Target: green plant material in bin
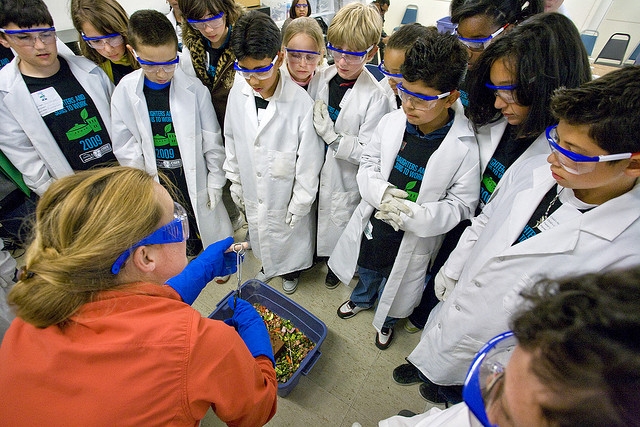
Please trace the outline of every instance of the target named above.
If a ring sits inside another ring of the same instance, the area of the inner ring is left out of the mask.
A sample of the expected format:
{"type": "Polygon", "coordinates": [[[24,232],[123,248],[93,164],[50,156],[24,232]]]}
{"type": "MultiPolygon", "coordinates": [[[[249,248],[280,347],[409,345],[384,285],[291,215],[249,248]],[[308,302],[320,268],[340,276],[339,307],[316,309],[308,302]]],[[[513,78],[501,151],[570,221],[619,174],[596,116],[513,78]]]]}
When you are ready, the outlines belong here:
{"type": "Polygon", "coordinates": [[[275,369],[278,382],[282,383],[286,383],[299,368],[302,361],[305,357],[316,345],[289,320],[282,318],[265,307],[256,303],[254,306],[264,321],[270,335],[275,335],[285,343],[285,347],[276,361],[276,365],[275,369]]]}

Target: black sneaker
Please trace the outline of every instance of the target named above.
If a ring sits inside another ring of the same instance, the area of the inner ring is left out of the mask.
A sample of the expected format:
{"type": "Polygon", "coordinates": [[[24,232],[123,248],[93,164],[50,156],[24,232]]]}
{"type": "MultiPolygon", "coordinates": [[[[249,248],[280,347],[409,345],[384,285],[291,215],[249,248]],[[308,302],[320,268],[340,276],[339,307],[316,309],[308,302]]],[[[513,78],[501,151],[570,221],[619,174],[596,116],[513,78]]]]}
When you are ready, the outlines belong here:
{"type": "Polygon", "coordinates": [[[340,283],[340,279],[330,270],[329,268],[325,279],[325,286],[329,289],[333,289],[337,287],[340,283]]]}
{"type": "Polygon", "coordinates": [[[411,385],[424,382],[421,378],[419,369],[410,363],[406,363],[396,367],[393,371],[393,379],[397,384],[402,385],[411,385]]]}
{"type": "Polygon", "coordinates": [[[419,388],[419,392],[422,398],[432,403],[437,404],[442,404],[446,403],[446,399],[445,399],[440,395],[439,390],[440,386],[436,385],[430,381],[428,382],[423,382],[419,388]]]}
{"type": "Polygon", "coordinates": [[[416,415],[417,414],[409,410],[404,409],[398,412],[399,417],[400,416],[407,417],[412,417],[416,415]]]}

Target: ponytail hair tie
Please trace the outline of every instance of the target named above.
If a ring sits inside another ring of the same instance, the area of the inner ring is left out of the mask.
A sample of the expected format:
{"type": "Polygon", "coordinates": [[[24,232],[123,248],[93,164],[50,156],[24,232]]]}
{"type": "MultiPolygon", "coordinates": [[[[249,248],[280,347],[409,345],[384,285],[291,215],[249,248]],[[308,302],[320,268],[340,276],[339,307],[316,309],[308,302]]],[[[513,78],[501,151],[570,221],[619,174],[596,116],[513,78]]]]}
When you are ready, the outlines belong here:
{"type": "Polygon", "coordinates": [[[35,275],[34,274],[33,272],[29,272],[25,266],[24,266],[17,270],[16,278],[20,281],[23,281],[31,278],[35,275]]]}

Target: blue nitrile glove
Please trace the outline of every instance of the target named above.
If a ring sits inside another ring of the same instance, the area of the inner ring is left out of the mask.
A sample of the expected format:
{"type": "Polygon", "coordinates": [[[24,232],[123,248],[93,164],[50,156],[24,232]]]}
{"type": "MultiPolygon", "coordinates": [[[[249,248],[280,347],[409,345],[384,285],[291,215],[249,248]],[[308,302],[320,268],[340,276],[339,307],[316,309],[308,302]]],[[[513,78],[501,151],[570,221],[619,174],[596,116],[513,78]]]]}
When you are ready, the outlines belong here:
{"type": "Polygon", "coordinates": [[[233,238],[229,237],[225,239],[209,245],[202,253],[188,264],[181,273],[167,281],[166,284],[172,287],[181,297],[184,302],[188,304],[192,304],[206,285],[216,277],[228,275],[233,273],[237,270],[236,256],[235,252],[224,253],[233,243],[233,238]]]}
{"type": "Polygon", "coordinates": [[[265,356],[269,358],[275,367],[275,361],[269,335],[266,327],[260,315],[250,303],[240,298],[236,298],[232,295],[227,301],[228,305],[234,312],[232,317],[224,320],[225,323],[235,328],[254,358],[260,356],[265,356]]]}

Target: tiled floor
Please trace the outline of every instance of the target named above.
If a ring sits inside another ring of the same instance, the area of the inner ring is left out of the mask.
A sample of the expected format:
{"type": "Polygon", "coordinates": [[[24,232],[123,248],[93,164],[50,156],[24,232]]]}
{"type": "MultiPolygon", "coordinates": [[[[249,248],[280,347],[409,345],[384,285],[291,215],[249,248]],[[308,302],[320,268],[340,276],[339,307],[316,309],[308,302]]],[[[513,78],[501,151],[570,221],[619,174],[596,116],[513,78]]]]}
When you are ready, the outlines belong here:
{"type": "MultiPolygon", "coordinates": [[[[391,374],[394,367],[405,362],[404,358],[411,352],[419,340],[420,333],[407,334],[400,321],[396,328],[394,340],[390,347],[383,352],[374,345],[375,331],[371,323],[373,319],[373,310],[362,312],[353,318],[344,320],[337,317],[336,308],[348,298],[355,281],[348,287],[343,284],[331,291],[323,285],[327,267],[322,263],[303,273],[297,291],[289,297],[322,320],[328,328],[328,334],[320,349],[322,355],[307,376],[302,376],[299,383],[287,397],[278,397],[278,409],[276,415],[267,425],[273,427],[298,426],[325,426],[350,427],[357,420],[363,427],[376,426],[378,421],[396,414],[400,410],[405,408],[420,413],[430,406],[418,393],[418,385],[400,386],[393,381],[391,374]]],[[[210,283],[195,302],[193,306],[204,315],[210,314],[225,295],[237,285],[237,278],[233,275],[228,283],[221,285],[210,283]]],[[[245,259],[242,276],[243,281],[254,277],[260,267],[260,263],[249,250],[245,259]]],[[[211,410],[201,423],[201,427],[215,427],[224,425],[211,410]]],[[[268,284],[281,292],[281,278],[274,278],[268,284]]],[[[236,240],[242,240],[244,232],[241,228],[236,234],[236,240]]]]}

